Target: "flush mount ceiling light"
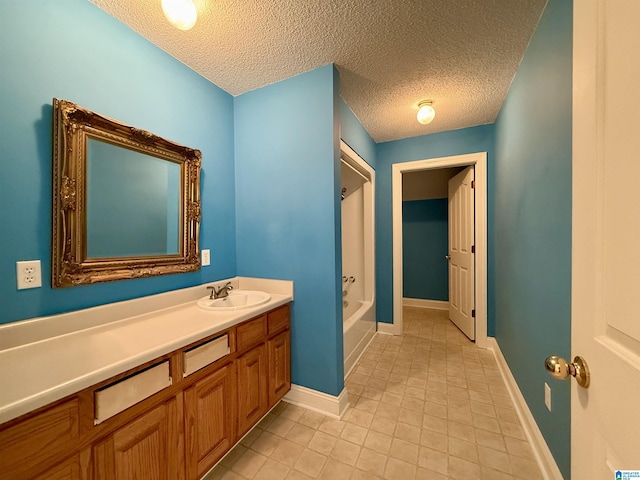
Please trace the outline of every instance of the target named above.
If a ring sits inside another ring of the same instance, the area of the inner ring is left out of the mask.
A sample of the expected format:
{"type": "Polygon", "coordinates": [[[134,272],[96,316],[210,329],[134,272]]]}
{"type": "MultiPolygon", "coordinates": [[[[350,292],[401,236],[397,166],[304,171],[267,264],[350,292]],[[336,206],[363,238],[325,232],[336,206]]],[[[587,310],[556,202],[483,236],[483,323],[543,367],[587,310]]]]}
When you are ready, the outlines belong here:
{"type": "Polygon", "coordinates": [[[195,25],[197,18],[197,13],[195,5],[192,0],[162,0],[161,3],[164,14],[168,21],[177,28],[181,30],[189,30],[195,25]]]}
{"type": "Polygon", "coordinates": [[[435,115],[435,111],[433,107],[432,108],[433,101],[429,100],[424,100],[418,103],[419,111],[418,109],[417,118],[418,122],[425,125],[430,123],[434,119],[435,115]]]}

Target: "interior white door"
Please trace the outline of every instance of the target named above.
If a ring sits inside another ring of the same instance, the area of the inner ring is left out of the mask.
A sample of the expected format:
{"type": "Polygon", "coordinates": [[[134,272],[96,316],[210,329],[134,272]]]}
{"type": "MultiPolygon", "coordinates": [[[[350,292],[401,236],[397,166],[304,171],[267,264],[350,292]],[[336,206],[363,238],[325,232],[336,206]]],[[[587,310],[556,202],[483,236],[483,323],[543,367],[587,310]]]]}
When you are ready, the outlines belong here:
{"type": "Polygon", "coordinates": [[[638,88],[640,39],[640,2],[636,0],[581,0],[574,3],[573,149],[572,260],[572,354],[584,357],[590,369],[591,383],[588,389],[581,388],[572,380],[571,403],[572,479],[618,479],[617,470],[640,470],[640,247],[640,92],[638,88]]]}
{"type": "Polygon", "coordinates": [[[449,216],[448,220],[449,240],[449,319],[470,339],[475,341],[475,320],[473,313],[475,306],[475,262],[473,250],[475,239],[474,219],[475,205],[475,198],[472,183],[474,179],[474,167],[470,166],[450,179],[448,185],[448,208],[449,216]]]}

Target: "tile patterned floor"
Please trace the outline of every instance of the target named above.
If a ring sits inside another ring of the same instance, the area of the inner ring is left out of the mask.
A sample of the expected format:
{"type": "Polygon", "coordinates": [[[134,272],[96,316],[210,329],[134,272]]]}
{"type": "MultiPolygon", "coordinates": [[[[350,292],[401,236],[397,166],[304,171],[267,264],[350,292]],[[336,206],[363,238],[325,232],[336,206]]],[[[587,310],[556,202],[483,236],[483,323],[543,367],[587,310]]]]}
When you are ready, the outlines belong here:
{"type": "Polygon", "coordinates": [[[413,308],[404,308],[404,336],[377,335],[373,342],[348,379],[347,386],[351,407],[340,421],[303,408],[282,402],[268,415],[206,476],[205,480],[306,480],[310,479],[345,480],[481,479],[502,480],[512,479],[533,480],[542,478],[492,354],[476,347],[447,319],[446,312],[413,308]]]}

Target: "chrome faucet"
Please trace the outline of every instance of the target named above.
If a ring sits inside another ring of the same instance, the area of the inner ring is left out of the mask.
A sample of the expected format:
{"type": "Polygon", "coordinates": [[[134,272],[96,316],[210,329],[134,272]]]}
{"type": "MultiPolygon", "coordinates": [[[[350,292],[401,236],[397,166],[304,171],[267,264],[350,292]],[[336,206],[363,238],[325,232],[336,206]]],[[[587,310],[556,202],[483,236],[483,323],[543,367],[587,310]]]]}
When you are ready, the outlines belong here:
{"type": "Polygon", "coordinates": [[[212,300],[215,299],[228,297],[229,291],[233,289],[231,282],[227,282],[224,286],[217,288],[214,286],[207,286],[207,289],[211,289],[211,294],[209,298],[212,300]]]}

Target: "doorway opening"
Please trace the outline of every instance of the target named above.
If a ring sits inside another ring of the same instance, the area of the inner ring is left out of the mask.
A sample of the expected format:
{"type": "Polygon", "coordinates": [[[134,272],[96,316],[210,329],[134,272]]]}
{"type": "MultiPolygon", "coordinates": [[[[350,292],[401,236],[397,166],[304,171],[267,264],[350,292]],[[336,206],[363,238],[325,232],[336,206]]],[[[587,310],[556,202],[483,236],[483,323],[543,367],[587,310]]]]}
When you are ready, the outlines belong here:
{"type": "Polygon", "coordinates": [[[403,251],[402,210],[403,186],[402,177],[405,173],[473,165],[475,170],[475,218],[474,222],[475,232],[475,319],[476,345],[487,349],[487,189],[486,151],[477,153],[402,163],[392,165],[392,205],[393,227],[393,324],[378,324],[379,331],[401,336],[403,329],[403,251]]]}

